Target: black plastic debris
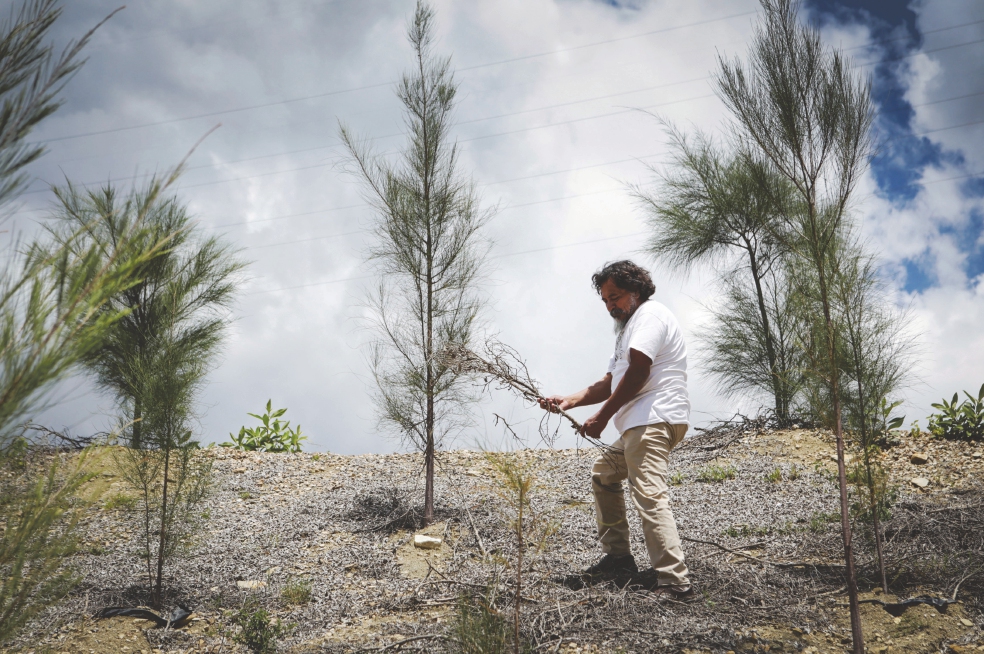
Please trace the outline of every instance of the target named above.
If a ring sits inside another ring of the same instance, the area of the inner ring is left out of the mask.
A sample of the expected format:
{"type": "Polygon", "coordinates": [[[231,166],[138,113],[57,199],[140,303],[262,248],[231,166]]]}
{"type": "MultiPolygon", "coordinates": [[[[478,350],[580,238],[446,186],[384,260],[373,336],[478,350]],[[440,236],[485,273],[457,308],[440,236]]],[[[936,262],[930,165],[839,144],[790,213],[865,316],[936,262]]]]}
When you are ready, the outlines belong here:
{"type": "Polygon", "coordinates": [[[878,599],[868,599],[862,600],[858,603],[868,603],[879,604],[890,614],[895,617],[902,616],[909,607],[919,604],[924,604],[932,606],[940,613],[945,613],[949,604],[954,603],[956,600],[951,600],[926,596],[920,596],[895,603],[891,603],[878,599]]]}
{"type": "Polygon", "coordinates": [[[146,619],[154,622],[158,628],[179,628],[186,625],[194,612],[189,608],[179,605],[179,607],[173,610],[169,617],[164,617],[148,609],[121,607],[106,607],[97,612],[94,617],[98,619],[113,617],[132,617],[146,619]]]}

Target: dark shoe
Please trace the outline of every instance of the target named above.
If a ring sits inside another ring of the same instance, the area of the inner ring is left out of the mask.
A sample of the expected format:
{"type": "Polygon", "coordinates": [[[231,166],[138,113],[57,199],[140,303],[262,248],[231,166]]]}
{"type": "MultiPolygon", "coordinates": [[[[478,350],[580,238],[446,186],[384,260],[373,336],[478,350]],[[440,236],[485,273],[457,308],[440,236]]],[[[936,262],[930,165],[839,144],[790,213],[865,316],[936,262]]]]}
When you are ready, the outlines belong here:
{"type": "Polygon", "coordinates": [[[657,587],[652,593],[657,599],[668,599],[683,602],[691,601],[697,597],[696,592],[692,584],[687,585],[669,585],[657,587]]]}
{"type": "Polygon", "coordinates": [[[599,562],[586,569],[582,575],[593,578],[607,576],[619,576],[636,574],[638,569],[633,557],[631,554],[619,555],[606,554],[599,562]]]}

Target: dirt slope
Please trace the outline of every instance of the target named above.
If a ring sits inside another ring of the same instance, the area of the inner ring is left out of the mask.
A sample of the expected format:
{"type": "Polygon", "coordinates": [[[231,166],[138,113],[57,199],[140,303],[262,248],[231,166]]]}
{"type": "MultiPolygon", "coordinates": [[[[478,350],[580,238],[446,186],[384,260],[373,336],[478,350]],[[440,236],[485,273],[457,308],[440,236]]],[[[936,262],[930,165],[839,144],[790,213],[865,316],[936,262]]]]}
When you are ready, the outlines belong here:
{"type": "MultiPolygon", "coordinates": [[[[85,522],[86,544],[75,562],[84,581],[70,598],[47,612],[9,652],[237,652],[230,615],[252,597],[291,627],[280,652],[351,651],[406,642],[401,650],[444,651],[459,595],[485,589],[499,573],[499,592],[508,599],[508,564],[515,555],[514,539],[506,527],[501,491],[483,454],[459,450],[441,454],[438,523],[425,531],[444,539],[439,550],[419,550],[412,546],[416,501],[422,494],[418,458],[406,454],[360,456],[247,454],[218,449],[204,453],[215,458],[216,485],[207,507],[208,519],[193,549],[172,570],[168,606],[184,603],[197,611],[189,627],[165,631],[126,617],[94,622],[92,611],[106,605],[137,605],[144,601],[144,564],[136,554],[137,519],[118,497],[124,490],[107,466],[91,490],[102,495],[85,522]],[[310,582],[311,600],[301,605],[288,604],[282,591],[299,581],[310,582]]],[[[672,455],[672,503],[701,597],[687,605],[654,601],[645,574],[629,583],[580,587],[574,575],[599,557],[587,474],[598,450],[522,450],[511,455],[537,473],[534,507],[560,527],[527,571],[524,631],[543,651],[650,652],[804,651],[842,653],[848,630],[841,565],[831,435],[812,430],[769,432],[738,428],[690,438],[672,455]]],[[[876,604],[863,605],[869,652],[983,652],[981,601],[984,561],[980,543],[984,501],[982,448],[918,438],[890,450],[883,461],[898,492],[892,518],[886,525],[893,597],[950,596],[959,581],[958,601],[942,613],[922,605],[896,619],[876,604]],[[922,489],[913,479],[929,480],[922,489]]],[[[865,599],[886,599],[871,591],[878,586],[870,538],[859,528],[856,545],[865,599]]],[[[637,519],[633,516],[634,550],[641,565],[645,556],[637,519]]]]}

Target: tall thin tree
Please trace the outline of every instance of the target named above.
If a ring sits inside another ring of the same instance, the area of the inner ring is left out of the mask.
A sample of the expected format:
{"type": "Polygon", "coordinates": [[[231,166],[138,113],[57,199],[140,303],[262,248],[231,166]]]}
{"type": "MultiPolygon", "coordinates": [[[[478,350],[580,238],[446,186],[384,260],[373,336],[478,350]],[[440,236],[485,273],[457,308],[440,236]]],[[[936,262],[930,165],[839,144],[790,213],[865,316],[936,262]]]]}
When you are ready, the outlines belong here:
{"type": "Polygon", "coordinates": [[[727,312],[738,311],[740,321],[717,314],[712,328],[702,333],[710,369],[728,394],[763,391],[772,395],[775,414],[780,423],[789,423],[792,402],[797,390],[798,371],[782,293],[787,287],[782,269],[783,241],[774,235],[778,208],[773,194],[763,193],[756,180],[739,156],[723,154],[706,135],[697,132],[693,139],[668,125],[672,157],[670,172],[655,171],[662,182],[653,191],[633,186],[633,193],[645,208],[651,232],[646,249],[656,261],[686,273],[699,264],[712,264],[723,277],[727,312]],[[743,284],[745,279],[755,293],[751,305],[743,284]],[[733,348],[735,342],[744,343],[743,348],[733,348]]]}
{"type": "Polygon", "coordinates": [[[824,46],[818,30],[798,22],[798,5],[788,0],[761,0],[764,18],[755,35],[748,64],[719,58],[720,71],[717,78],[719,93],[733,116],[734,134],[748,166],[758,171],[762,189],[772,194],[780,207],[781,229],[774,230],[793,254],[808,263],[816,277],[819,309],[823,319],[817,345],[823,349],[825,362],[810,371],[823,379],[830,393],[832,424],[836,440],[842,531],[846,565],[854,652],[862,654],[864,649],[854,560],[845,465],[840,376],[837,363],[838,335],[832,310],[831,283],[837,255],[837,240],[850,220],[849,211],[853,193],[868,162],[870,150],[869,133],[873,115],[869,81],[853,70],[840,53],[824,46]],[[785,192],[786,186],[773,183],[778,176],[796,189],[790,198],[785,192]]]}
{"type": "Polygon", "coordinates": [[[409,141],[396,163],[379,156],[342,125],[340,133],[376,213],[376,242],[369,255],[380,276],[379,284],[368,300],[379,336],[372,342],[369,357],[377,389],[375,399],[381,423],[396,428],[405,440],[423,452],[425,476],[424,522],[428,524],[434,519],[434,469],[436,452],[444,438],[458,430],[467,418],[467,406],[472,396],[460,375],[442,361],[440,355],[449,344],[467,344],[472,335],[483,304],[479,283],[487,246],[480,232],[492,213],[481,209],[473,183],[459,172],[459,151],[450,134],[457,90],[448,58],[433,55],[434,11],[419,0],[407,34],[414,53],[414,67],[404,75],[396,90],[404,109],[409,141]]]}
{"type": "Polygon", "coordinates": [[[213,365],[229,321],[228,312],[244,262],[218,238],[199,236],[184,205],[175,197],[158,194],[159,182],[153,178],[146,189],[121,195],[112,185],[88,192],[70,184],[55,190],[60,203],[50,230],[56,243],[70,243],[66,236],[81,232],[77,246],[112,251],[123,234],[127,234],[139,220],[147,244],[164,240],[168,245],[136,270],[140,280],[109,299],[100,310],[124,314],[107,333],[100,346],[87,353],[84,363],[99,385],[116,395],[127,446],[115,457],[122,475],[140,495],[151,603],[161,606],[165,564],[190,532],[191,510],[204,494],[210,468],[193,456],[198,444],[192,437],[191,422],[194,416],[196,396],[213,365]]]}

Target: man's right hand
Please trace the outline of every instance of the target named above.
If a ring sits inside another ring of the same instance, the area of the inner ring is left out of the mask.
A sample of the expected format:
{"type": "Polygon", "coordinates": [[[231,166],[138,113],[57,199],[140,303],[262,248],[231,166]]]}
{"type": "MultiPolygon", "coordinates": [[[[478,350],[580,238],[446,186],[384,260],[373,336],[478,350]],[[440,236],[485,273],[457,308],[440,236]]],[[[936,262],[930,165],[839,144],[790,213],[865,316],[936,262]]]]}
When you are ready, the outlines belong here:
{"type": "Polygon", "coordinates": [[[566,410],[574,406],[574,402],[563,396],[552,396],[547,398],[541,398],[539,401],[540,407],[553,413],[557,413],[560,410],[566,410]]]}

